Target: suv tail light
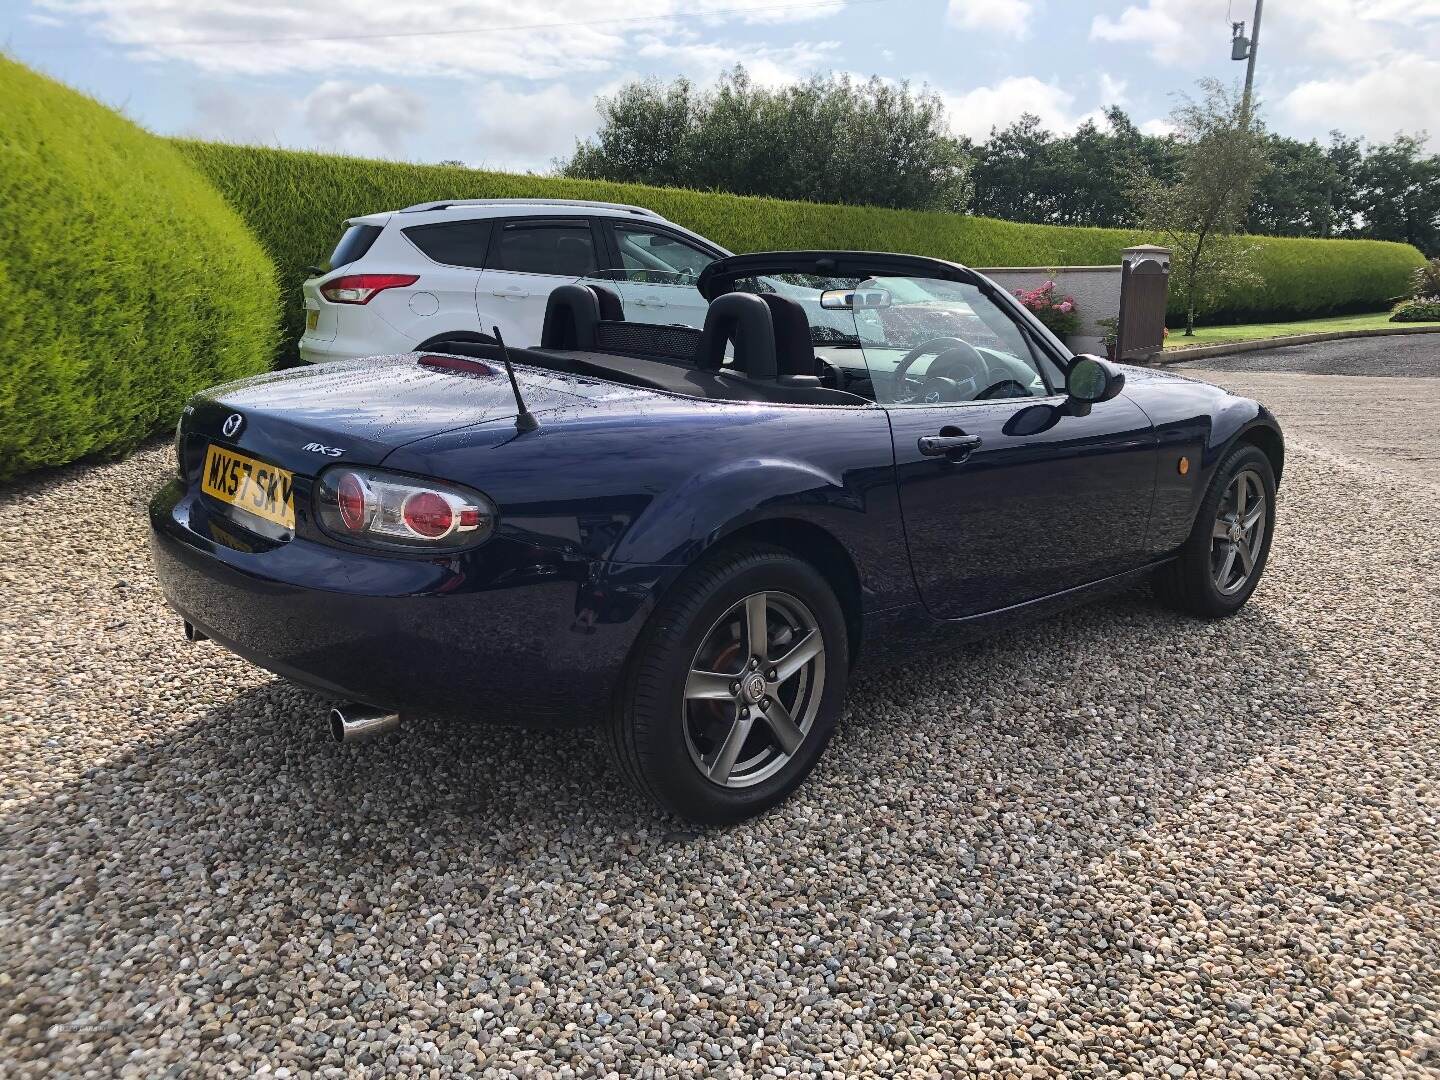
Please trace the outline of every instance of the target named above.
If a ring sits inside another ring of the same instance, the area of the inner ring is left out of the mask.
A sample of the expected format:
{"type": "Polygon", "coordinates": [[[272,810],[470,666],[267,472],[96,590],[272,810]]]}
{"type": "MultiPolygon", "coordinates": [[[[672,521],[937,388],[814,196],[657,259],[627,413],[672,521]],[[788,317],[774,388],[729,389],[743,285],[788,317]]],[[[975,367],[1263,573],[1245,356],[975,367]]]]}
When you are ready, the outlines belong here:
{"type": "Polygon", "coordinates": [[[315,488],[316,518],[325,533],[345,541],[384,549],[418,551],[451,550],[474,546],[489,538],[496,526],[497,510],[486,496],[461,486],[368,468],[334,466],[323,471],[315,488]]]}
{"type": "Polygon", "coordinates": [[[343,276],[327,282],[319,287],[320,294],[331,303],[365,305],[377,294],[387,289],[412,285],[418,281],[418,275],[396,274],[358,274],[343,276]]]}

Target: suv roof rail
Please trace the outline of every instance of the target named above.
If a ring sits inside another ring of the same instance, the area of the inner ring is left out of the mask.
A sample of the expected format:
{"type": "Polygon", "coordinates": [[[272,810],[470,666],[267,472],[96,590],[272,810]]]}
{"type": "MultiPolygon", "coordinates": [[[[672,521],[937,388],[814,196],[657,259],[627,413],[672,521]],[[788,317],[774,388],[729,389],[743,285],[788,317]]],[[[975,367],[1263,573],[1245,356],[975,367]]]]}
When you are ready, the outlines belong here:
{"type": "Polygon", "coordinates": [[[587,200],[534,198],[492,198],[481,199],[442,200],[416,204],[402,209],[400,213],[407,213],[442,210],[457,207],[500,206],[512,205],[523,206],[565,206],[595,208],[623,211],[642,216],[664,220],[659,214],[649,209],[633,205],[587,200]]]}

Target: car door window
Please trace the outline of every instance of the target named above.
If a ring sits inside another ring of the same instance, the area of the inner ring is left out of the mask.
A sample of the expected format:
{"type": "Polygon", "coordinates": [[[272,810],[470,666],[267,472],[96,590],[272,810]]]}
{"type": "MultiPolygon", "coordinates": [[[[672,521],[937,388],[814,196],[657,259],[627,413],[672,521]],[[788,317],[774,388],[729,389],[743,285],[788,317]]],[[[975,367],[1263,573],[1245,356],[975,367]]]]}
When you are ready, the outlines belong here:
{"type": "Polygon", "coordinates": [[[413,226],[401,231],[425,256],[438,263],[478,269],[483,267],[491,233],[492,222],[488,218],[462,221],[442,222],[413,226]]]}
{"type": "Polygon", "coordinates": [[[593,233],[589,223],[584,221],[517,221],[504,224],[490,250],[489,268],[494,270],[575,278],[596,273],[598,267],[593,233]]]}
{"type": "Polygon", "coordinates": [[[1030,338],[1009,313],[976,285],[940,279],[884,277],[858,282],[855,289],[868,305],[856,313],[857,324],[865,324],[859,342],[878,403],[899,407],[998,401],[1050,396],[1052,391],[1047,371],[1030,338]]]}
{"type": "Polygon", "coordinates": [[[621,269],[626,280],[651,284],[693,285],[701,272],[718,257],[713,254],[666,232],[619,221],[612,226],[621,269]]]}

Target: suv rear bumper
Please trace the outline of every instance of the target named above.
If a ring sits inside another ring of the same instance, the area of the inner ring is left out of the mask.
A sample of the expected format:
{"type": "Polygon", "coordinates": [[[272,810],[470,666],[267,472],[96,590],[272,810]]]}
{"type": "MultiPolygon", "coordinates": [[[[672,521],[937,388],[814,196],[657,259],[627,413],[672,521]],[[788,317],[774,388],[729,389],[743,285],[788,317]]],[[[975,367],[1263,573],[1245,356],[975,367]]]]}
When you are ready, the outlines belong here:
{"type": "Polygon", "coordinates": [[[299,342],[298,351],[302,361],[312,364],[354,359],[360,356],[374,354],[356,353],[353,349],[338,345],[335,341],[320,343],[311,342],[302,337],[299,342]]]}

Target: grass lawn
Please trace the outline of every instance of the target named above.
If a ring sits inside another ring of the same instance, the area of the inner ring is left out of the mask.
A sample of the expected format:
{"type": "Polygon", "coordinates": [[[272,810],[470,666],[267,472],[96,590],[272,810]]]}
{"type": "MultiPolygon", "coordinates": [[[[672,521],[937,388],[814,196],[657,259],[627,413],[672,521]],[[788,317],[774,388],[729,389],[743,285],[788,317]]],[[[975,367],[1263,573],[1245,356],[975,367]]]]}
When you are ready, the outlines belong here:
{"type": "Polygon", "coordinates": [[[1172,329],[1166,343],[1167,351],[1187,346],[1220,344],[1289,335],[1335,331],[1366,330],[1389,327],[1433,325],[1437,323],[1390,323],[1390,311],[1377,313],[1339,316],[1292,322],[1247,324],[1225,326],[1197,327],[1193,337],[1185,337],[1182,329],[1172,329]]]}

